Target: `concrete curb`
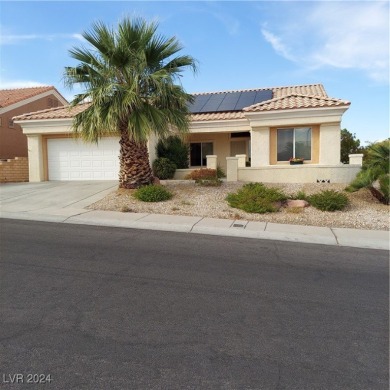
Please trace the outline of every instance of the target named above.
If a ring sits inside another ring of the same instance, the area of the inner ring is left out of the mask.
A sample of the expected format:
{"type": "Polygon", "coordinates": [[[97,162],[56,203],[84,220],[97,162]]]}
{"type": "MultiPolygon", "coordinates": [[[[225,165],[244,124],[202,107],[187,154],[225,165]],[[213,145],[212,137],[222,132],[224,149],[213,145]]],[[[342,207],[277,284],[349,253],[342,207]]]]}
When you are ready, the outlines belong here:
{"type": "Polygon", "coordinates": [[[0,218],[16,219],[63,223],[142,229],[226,236],[257,239],[261,239],[296,242],[364,248],[389,250],[389,231],[378,231],[310,226],[279,224],[236,220],[219,219],[185,216],[139,213],[127,213],[110,211],[92,210],[77,208],[64,208],[62,209],[42,209],[36,212],[0,212],[0,218]]]}

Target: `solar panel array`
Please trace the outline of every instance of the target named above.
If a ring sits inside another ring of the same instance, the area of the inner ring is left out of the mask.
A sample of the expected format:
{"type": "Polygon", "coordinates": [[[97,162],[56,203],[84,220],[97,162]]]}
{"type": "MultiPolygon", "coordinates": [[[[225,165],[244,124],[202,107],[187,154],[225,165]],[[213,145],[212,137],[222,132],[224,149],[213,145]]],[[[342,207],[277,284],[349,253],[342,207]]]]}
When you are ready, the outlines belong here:
{"type": "Polygon", "coordinates": [[[213,93],[198,95],[195,96],[195,100],[189,107],[191,113],[206,113],[213,112],[236,111],[240,111],[244,108],[264,101],[272,99],[273,95],[272,90],[261,90],[257,91],[228,92],[220,93],[213,93]]]}

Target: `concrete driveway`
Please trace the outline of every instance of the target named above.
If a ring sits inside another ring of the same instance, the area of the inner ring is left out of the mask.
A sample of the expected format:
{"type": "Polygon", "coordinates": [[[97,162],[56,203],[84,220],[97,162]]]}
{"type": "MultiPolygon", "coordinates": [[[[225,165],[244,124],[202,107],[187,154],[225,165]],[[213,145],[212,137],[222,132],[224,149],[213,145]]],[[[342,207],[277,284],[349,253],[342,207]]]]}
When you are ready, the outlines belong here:
{"type": "Polygon", "coordinates": [[[28,219],[29,214],[32,219],[38,219],[39,215],[52,215],[55,221],[55,216],[60,216],[65,217],[86,212],[85,207],[101,199],[110,192],[118,187],[118,181],[46,181],[48,182],[30,183],[6,183],[0,185],[0,215],[4,217],[10,214],[16,214],[20,213],[24,215],[23,219],[28,219]]]}

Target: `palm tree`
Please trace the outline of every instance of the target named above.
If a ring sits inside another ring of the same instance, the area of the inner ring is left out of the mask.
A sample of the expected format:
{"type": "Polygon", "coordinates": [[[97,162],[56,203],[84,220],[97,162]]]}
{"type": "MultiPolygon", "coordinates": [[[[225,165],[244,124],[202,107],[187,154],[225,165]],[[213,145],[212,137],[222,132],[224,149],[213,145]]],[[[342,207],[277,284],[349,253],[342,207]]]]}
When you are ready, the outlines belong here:
{"type": "Polygon", "coordinates": [[[390,138],[383,141],[370,144],[367,148],[367,157],[363,164],[362,170],[358,173],[356,177],[345,190],[353,192],[365,187],[369,189],[374,196],[384,204],[389,204],[389,194],[390,190],[389,185],[390,163],[390,138]],[[373,184],[378,180],[379,190],[373,184]]]}
{"type": "Polygon", "coordinates": [[[167,38],[157,34],[158,23],[148,23],[142,19],[131,20],[125,17],[118,25],[116,30],[108,27],[101,22],[94,23],[90,31],[84,32],[83,36],[91,48],[74,48],[69,51],[71,57],[80,62],[76,67],[66,67],[64,74],[65,85],[71,87],[78,84],[86,91],[76,95],[71,103],[71,108],[83,102],[87,108],[74,116],[73,131],[87,141],[98,142],[103,135],[120,135],[120,163],[119,186],[123,188],[135,188],[152,183],[154,178],[150,167],[147,140],[152,133],[164,138],[173,128],[180,132],[187,132],[189,123],[188,103],[192,101],[192,96],[186,93],[178,81],[183,71],[189,68],[196,72],[196,61],[190,56],[176,54],[183,48],[175,37],[167,38]]]}

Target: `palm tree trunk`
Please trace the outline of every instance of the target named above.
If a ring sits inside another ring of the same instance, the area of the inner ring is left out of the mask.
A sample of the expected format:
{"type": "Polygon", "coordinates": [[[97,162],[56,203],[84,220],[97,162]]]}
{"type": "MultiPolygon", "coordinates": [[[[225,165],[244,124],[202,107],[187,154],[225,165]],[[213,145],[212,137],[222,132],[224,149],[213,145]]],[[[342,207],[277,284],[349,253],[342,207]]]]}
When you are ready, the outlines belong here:
{"type": "Polygon", "coordinates": [[[138,188],[143,185],[147,185],[153,183],[154,179],[149,160],[149,155],[146,142],[136,142],[130,139],[127,131],[122,131],[120,139],[120,162],[119,183],[119,187],[122,188],[131,189],[138,188]]]}

